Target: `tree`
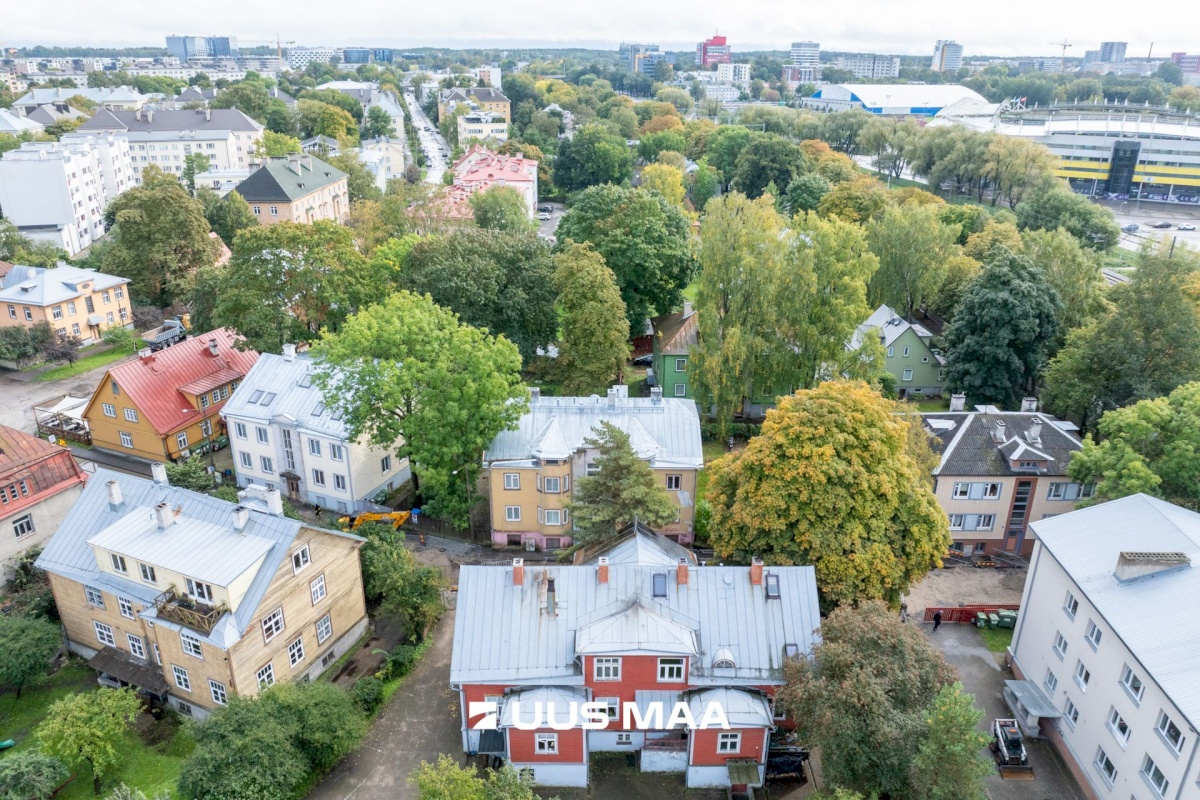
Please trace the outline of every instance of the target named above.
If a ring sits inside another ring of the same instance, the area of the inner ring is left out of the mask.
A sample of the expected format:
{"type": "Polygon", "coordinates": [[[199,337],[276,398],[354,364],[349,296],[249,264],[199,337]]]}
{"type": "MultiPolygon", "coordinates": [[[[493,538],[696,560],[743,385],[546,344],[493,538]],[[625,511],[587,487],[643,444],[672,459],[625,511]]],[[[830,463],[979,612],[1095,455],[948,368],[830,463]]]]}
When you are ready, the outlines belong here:
{"type": "Polygon", "coordinates": [[[690,223],[679,208],[672,206],[658,193],[609,185],[593,187],[582,192],[561,220],[556,233],[560,251],[571,242],[590,242],[602,256],[617,278],[631,330],[641,330],[647,317],[655,313],[667,313],[680,302],[682,290],[691,280],[694,263],[690,247],[690,223]]]}
{"type": "Polygon", "coordinates": [[[821,748],[824,777],[828,784],[848,788],[868,796],[915,797],[920,788],[913,785],[913,757],[925,740],[927,714],[942,690],[955,680],[955,672],[917,626],[903,624],[882,602],[864,602],[856,608],[844,605],[822,620],[821,641],[813,650],[812,659],[788,659],[784,668],[787,684],[777,693],[777,704],[790,710],[802,740],[821,748]]]}
{"type": "Polygon", "coordinates": [[[16,698],[19,699],[24,685],[29,679],[46,673],[51,660],[62,646],[61,636],[57,627],[39,619],[0,616],[0,651],[6,654],[0,661],[0,683],[16,688],[16,698]]]}
{"type": "Polygon", "coordinates": [[[330,682],[316,681],[309,683],[288,683],[277,685],[259,701],[275,707],[274,716],[285,719],[292,730],[292,738],[300,754],[310,765],[312,771],[322,773],[330,769],[357,744],[367,729],[366,719],[346,690],[330,682]]]}
{"type": "Polygon", "coordinates": [[[71,694],[53,703],[36,729],[36,736],[44,753],[70,764],[86,764],[92,771],[93,793],[99,795],[103,777],[117,767],[123,759],[121,748],[125,733],[140,710],[140,702],[134,692],[128,688],[116,689],[101,688],[97,691],[80,694],[71,694]]]}
{"type": "Polygon", "coordinates": [[[1078,240],[1083,247],[1098,251],[1106,251],[1116,246],[1120,238],[1120,231],[1110,210],[1075,193],[1057,179],[1047,179],[1024,195],[1023,199],[1015,208],[1020,229],[1033,229],[1054,230],[1063,228],[1078,240]]]}
{"type": "Polygon", "coordinates": [[[668,151],[683,152],[686,147],[686,140],[682,130],[678,129],[649,134],[639,139],[638,151],[639,157],[648,164],[657,160],[659,152],[668,151]]]}
{"type": "Polygon", "coordinates": [[[194,197],[196,190],[196,176],[210,170],[210,162],[208,156],[203,153],[192,153],[184,156],[184,163],[182,173],[182,183],[194,197]]]}
{"type": "Polygon", "coordinates": [[[659,163],[646,166],[641,172],[641,187],[649,191],[655,191],[664,197],[671,206],[682,207],[686,191],[683,181],[683,173],[675,167],[659,163]]]}
{"type": "Polygon", "coordinates": [[[367,138],[391,137],[396,135],[393,121],[390,115],[380,106],[371,106],[368,110],[364,122],[364,133],[367,138]]]}
{"type": "Polygon", "coordinates": [[[198,492],[204,492],[213,488],[214,480],[202,458],[198,456],[194,456],[181,463],[167,462],[165,466],[170,485],[198,492]]]}
{"type": "Polygon", "coordinates": [[[704,152],[700,154],[706,157],[709,164],[722,174],[727,182],[732,179],[735,173],[737,160],[742,152],[758,134],[746,128],[733,125],[722,125],[705,138],[704,152]]]}
{"type": "Polygon", "coordinates": [[[170,792],[162,791],[154,794],[153,797],[148,797],[144,792],[139,789],[128,787],[126,784],[122,783],[117,785],[111,793],[107,796],[106,800],[171,800],[170,792]]]}
{"type": "Polygon", "coordinates": [[[578,191],[601,184],[610,183],[619,185],[627,182],[632,174],[632,157],[624,140],[614,135],[601,125],[589,124],[578,128],[573,137],[560,142],[554,168],[553,180],[555,185],[566,192],[578,191]]]}
{"type": "Polygon", "coordinates": [[[944,263],[957,253],[957,228],[942,224],[938,207],[909,204],[887,208],[881,216],[867,223],[867,236],[871,249],[879,259],[879,268],[871,282],[870,300],[872,307],[887,303],[904,316],[912,315],[914,309],[926,306],[942,283],[944,263]]]}
{"type": "Polygon", "coordinates": [[[855,179],[837,184],[822,198],[817,210],[822,216],[838,218],[846,222],[863,222],[880,217],[888,207],[893,204],[893,199],[887,189],[878,181],[868,176],[861,176],[855,179]]]}
{"type": "Polygon", "coordinates": [[[896,415],[896,406],[863,383],[830,381],[779,399],[777,408],[768,410],[761,434],[751,439],[745,450],[729,454],[711,465],[707,498],[714,508],[710,541],[719,558],[746,560],[757,554],[770,564],[813,564],[823,609],[880,598],[895,606],[911,584],[937,565],[949,542],[948,523],[908,447],[908,420],[896,415]]]}
{"type": "Polygon", "coordinates": [[[113,244],[105,253],[102,271],[130,278],[132,292],[137,299],[161,306],[169,306],[178,300],[180,282],[194,269],[212,264],[216,259],[217,245],[208,235],[210,228],[200,202],[190,196],[177,181],[152,165],[142,171],[142,185],[128,190],[118,196],[109,204],[106,214],[115,224],[111,229],[113,244]]]}
{"type": "Polygon", "coordinates": [[[807,160],[802,151],[783,137],[772,134],[764,134],[754,138],[740,152],[734,167],[732,183],[733,187],[753,199],[761,195],[772,181],[778,187],[787,187],[796,178],[808,170],[807,160]]]}
{"type": "Polygon", "coordinates": [[[706,160],[701,159],[696,170],[691,177],[690,195],[693,207],[698,211],[704,211],[708,201],[717,194],[720,188],[721,180],[716,170],[709,166],[706,160]]]}
{"type": "Polygon", "coordinates": [[[1009,136],[997,136],[991,140],[986,153],[982,175],[993,183],[992,206],[1003,196],[1011,208],[1015,209],[1030,188],[1040,185],[1051,173],[1057,160],[1044,145],[1025,138],[1009,136]]]}
{"type": "Polygon", "coordinates": [[[258,217],[253,212],[247,201],[236,190],[230,192],[215,202],[206,214],[212,229],[231,248],[239,231],[250,228],[255,228],[260,225],[258,217]]]}
{"type": "Polygon", "coordinates": [[[554,257],[556,266],[553,281],[561,311],[561,335],[557,365],[562,375],[563,391],[569,395],[585,396],[603,393],[606,388],[619,379],[629,353],[629,325],[615,276],[605,264],[603,258],[589,244],[572,244],[554,257]]]}
{"type": "Polygon", "coordinates": [[[960,682],[941,688],[925,714],[923,738],[913,763],[913,797],[917,800],[986,800],[987,796],[982,781],[993,772],[993,765],[979,754],[991,737],[977,728],[985,713],[974,706],[974,696],[964,693],[960,682]]]}
{"type": "Polygon", "coordinates": [[[481,228],[497,231],[520,233],[532,231],[536,224],[529,218],[528,207],[522,195],[516,190],[507,186],[494,186],[484,191],[472,193],[469,200],[476,224],[481,228]]]}
{"type": "Polygon", "coordinates": [[[304,137],[325,136],[339,140],[345,137],[357,142],[358,136],[358,126],[353,116],[343,109],[322,101],[310,99],[299,99],[297,103],[300,133],[304,137]]]}
{"type": "Polygon", "coordinates": [[[270,130],[265,130],[259,140],[258,151],[261,155],[268,157],[280,157],[302,152],[301,143],[299,138],[270,130]]]}
{"type": "Polygon", "coordinates": [[[348,194],[352,204],[367,200],[378,200],[382,198],[382,192],[377,184],[375,175],[367,169],[366,165],[356,152],[349,151],[326,157],[325,161],[332,166],[346,173],[348,177],[348,194]]]}
{"type": "Polygon", "coordinates": [[[213,317],[215,324],[237,330],[247,347],[264,352],[279,352],[283,344],[313,341],[323,329],[336,331],[352,312],[378,294],[369,262],[355,249],[352,231],[335,223],[322,221],[311,224],[286,222],[244,229],[234,240],[232,259],[221,273],[213,317]]]}
{"type": "Polygon", "coordinates": [[[23,752],[10,754],[0,761],[0,797],[4,800],[49,800],[53,797],[55,790],[67,782],[71,772],[59,760],[34,750],[27,750],[23,752]]]}
{"type": "Polygon", "coordinates": [[[1013,223],[997,221],[994,217],[986,221],[981,229],[966,238],[963,249],[965,255],[981,262],[988,259],[995,248],[1003,248],[1015,253],[1022,253],[1024,249],[1024,242],[1017,227],[1013,223]]]}
{"type": "Polygon", "coordinates": [[[576,528],[575,542],[580,545],[601,543],[613,538],[623,526],[635,520],[653,529],[676,521],[679,509],[646,461],[634,451],[629,435],[611,423],[602,420],[585,441],[588,447],[598,452],[594,462],[599,471],[594,474],[576,479],[574,498],[566,504],[576,528]]]}
{"type": "Polygon", "coordinates": [[[857,137],[858,151],[872,155],[877,171],[882,174],[886,172],[894,178],[900,178],[912,155],[920,130],[915,119],[911,117],[874,117],[862,128],[857,137]]]}
{"type": "Polygon", "coordinates": [[[819,174],[809,173],[798,177],[788,186],[783,198],[783,204],[788,213],[793,215],[805,212],[816,211],[822,199],[831,190],[831,183],[819,174]]]}
{"type": "Polygon", "coordinates": [[[59,334],[43,344],[40,351],[47,361],[62,361],[72,365],[79,359],[79,352],[82,342],[80,338],[72,335],[59,334]]]}
{"type": "Polygon", "coordinates": [[[946,327],[944,335],[947,347],[947,379],[952,390],[966,393],[970,404],[991,403],[1012,408],[1019,398],[1034,393],[1048,350],[1057,335],[1061,301],[1040,270],[1027,257],[996,249],[980,275],[968,288],[951,323],[946,327]]]}
{"type": "Polygon", "coordinates": [[[405,534],[388,526],[373,523],[359,527],[360,534],[368,539],[361,552],[366,595],[372,599],[382,598],[381,609],[382,613],[402,619],[410,636],[421,641],[439,618],[444,609],[440,592],[448,584],[440,569],[420,563],[405,545],[405,534]]]}
{"type": "Polygon", "coordinates": [[[1101,272],[1099,260],[1094,250],[1084,248],[1079,241],[1063,228],[1054,231],[1044,230],[1027,230],[1021,236],[1023,252],[1043,273],[1062,301],[1062,309],[1059,316],[1060,331],[1064,334],[1070,330],[1081,326],[1103,314],[1108,305],[1105,299],[1106,284],[1101,272]]]}
{"type": "Polygon", "coordinates": [[[423,762],[408,778],[409,782],[417,787],[420,800],[487,800],[484,781],[478,777],[474,765],[460,767],[455,759],[443,753],[438,758],[436,763],[423,762]]]}
{"type": "Polygon", "coordinates": [[[352,316],[338,333],[326,331],[315,349],[318,362],[316,378],[329,407],[342,409],[350,438],[364,437],[375,445],[392,448],[403,439],[397,455],[409,457],[417,485],[435,511],[463,524],[472,498],[471,468],[477,467],[482,451],[501,430],[513,429],[526,408],[526,391],[519,379],[520,355],[514,344],[463,323],[450,311],[434,304],[431,298],[400,291],[352,316]]]}
{"type": "Polygon", "coordinates": [[[426,237],[415,242],[394,279],[398,286],[418,294],[427,294],[437,303],[457,313],[463,322],[503,336],[516,345],[523,359],[531,359],[539,348],[551,344],[556,338],[558,322],[554,306],[553,264],[549,248],[533,232],[514,233],[475,229],[463,229],[445,237],[426,237]]]}
{"type": "Polygon", "coordinates": [[[237,108],[248,116],[261,123],[265,122],[271,99],[266,87],[263,83],[256,81],[242,81],[228,87],[219,93],[209,103],[210,107],[216,109],[237,108]]]}

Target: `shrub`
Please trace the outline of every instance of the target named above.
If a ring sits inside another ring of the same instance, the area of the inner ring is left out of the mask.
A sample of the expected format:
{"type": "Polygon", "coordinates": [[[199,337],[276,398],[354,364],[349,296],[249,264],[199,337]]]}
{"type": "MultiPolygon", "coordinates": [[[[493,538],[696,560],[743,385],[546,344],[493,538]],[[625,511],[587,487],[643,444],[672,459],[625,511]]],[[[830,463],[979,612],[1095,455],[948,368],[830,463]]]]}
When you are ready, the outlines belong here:
{"type": "Polygon", "coordinates": [[[59,760],[36,751],[26,751],[10,755],[0,761],[0,800],[48,800],[52,795],[54,790],[66,780],[70,774],[68,768],[59,760]]]}
{"type": "Polygon", "coordinates": [[[383,684],[379,679],[373,676],[367,676],[356,681],[351,690],[351,696],[356,705],[367,715],[373,715],[383,703],[383,684]]]}
{"type": "Polygon", "coordinates": [[[414,667],[419,656],[418,647],[402,644],[392,649],[388,655],[384,666],[381,671],[385,673],[385,678],[398,678],[407,675],[414,667]]]}

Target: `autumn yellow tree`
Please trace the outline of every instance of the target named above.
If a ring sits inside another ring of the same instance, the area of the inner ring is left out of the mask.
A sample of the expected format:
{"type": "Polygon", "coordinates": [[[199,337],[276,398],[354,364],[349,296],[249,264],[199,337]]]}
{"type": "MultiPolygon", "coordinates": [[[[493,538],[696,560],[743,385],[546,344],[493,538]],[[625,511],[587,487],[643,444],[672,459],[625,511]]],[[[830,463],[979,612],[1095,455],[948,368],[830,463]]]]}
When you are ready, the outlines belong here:
{"type": "Polygon", "coordinates": [[[641,186],[647,189],[657,191],[672,205],[682,207],[686,191],[684,185],[682,172],[676,167],[661,163],[647,165],[641,172],[641,186]]]}
{"type": "Polygon", "coordinates": [[[773,565],[814,565],[823,609],[879,598],[894,606],[911,585],[936,565],[950,543],[947,517],[938,504],[912,450],[909,420],[898,413],[898,407],[863,382],[836,381],[780,399],[777,408],[768,411],[761,435],[752,438],[745,450],[729,454],[712,465],[707,496],[713,510],[709,537],[719,559],[745,560],[757,555],[773,565]]]}

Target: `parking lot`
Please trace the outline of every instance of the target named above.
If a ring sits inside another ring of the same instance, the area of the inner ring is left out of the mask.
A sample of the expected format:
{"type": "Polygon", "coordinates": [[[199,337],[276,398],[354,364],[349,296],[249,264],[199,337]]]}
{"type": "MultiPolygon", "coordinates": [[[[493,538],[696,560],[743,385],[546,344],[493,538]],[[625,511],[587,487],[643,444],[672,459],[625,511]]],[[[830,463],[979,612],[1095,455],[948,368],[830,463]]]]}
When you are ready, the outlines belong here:
{"type": "Polygon", "coordinates": [[[1177,244],[1184,243],[1194,249],[1200,249],[1200,230],[1179,230],[1179,225],[1190,226],[1200,229],[1200,208],[1171,204],[1145,202],[1139,207],[1135,200],[1119,203],[1104,203],[1113,211],[1117,223],[1122,229],[1120,246],[1129,250],[1139,250],[1145,243],[1160,240],[1175,240],[1177,244]],[[1152,226],[1168,222],[1171,227],[1157,228],[1152,226]],[[1138,229],[1132,232],[1124,230],[1131,225],[1137,225],[1138,229]]]}

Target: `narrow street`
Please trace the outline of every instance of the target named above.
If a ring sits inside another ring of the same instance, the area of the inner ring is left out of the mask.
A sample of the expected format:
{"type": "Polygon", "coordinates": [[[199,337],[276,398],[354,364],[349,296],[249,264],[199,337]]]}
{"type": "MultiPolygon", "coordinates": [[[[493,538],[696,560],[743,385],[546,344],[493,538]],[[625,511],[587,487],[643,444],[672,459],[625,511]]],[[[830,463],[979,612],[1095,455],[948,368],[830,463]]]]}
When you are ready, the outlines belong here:
{"type": "Polygon", "coordinates": [[[448,155],[450,151],[448,144],[439,132],[435,122],[431,121],[419,104],[414,94],[407,92],[405,96],[408,107],[413,117],[413,123],[416,128],[420,145],[425,154],[427,172],[425,180],[428,184],[442,185],[444,174],[448,166],[448,155]],[[442,152],[448,154],[443,157],[442,152]]]}

